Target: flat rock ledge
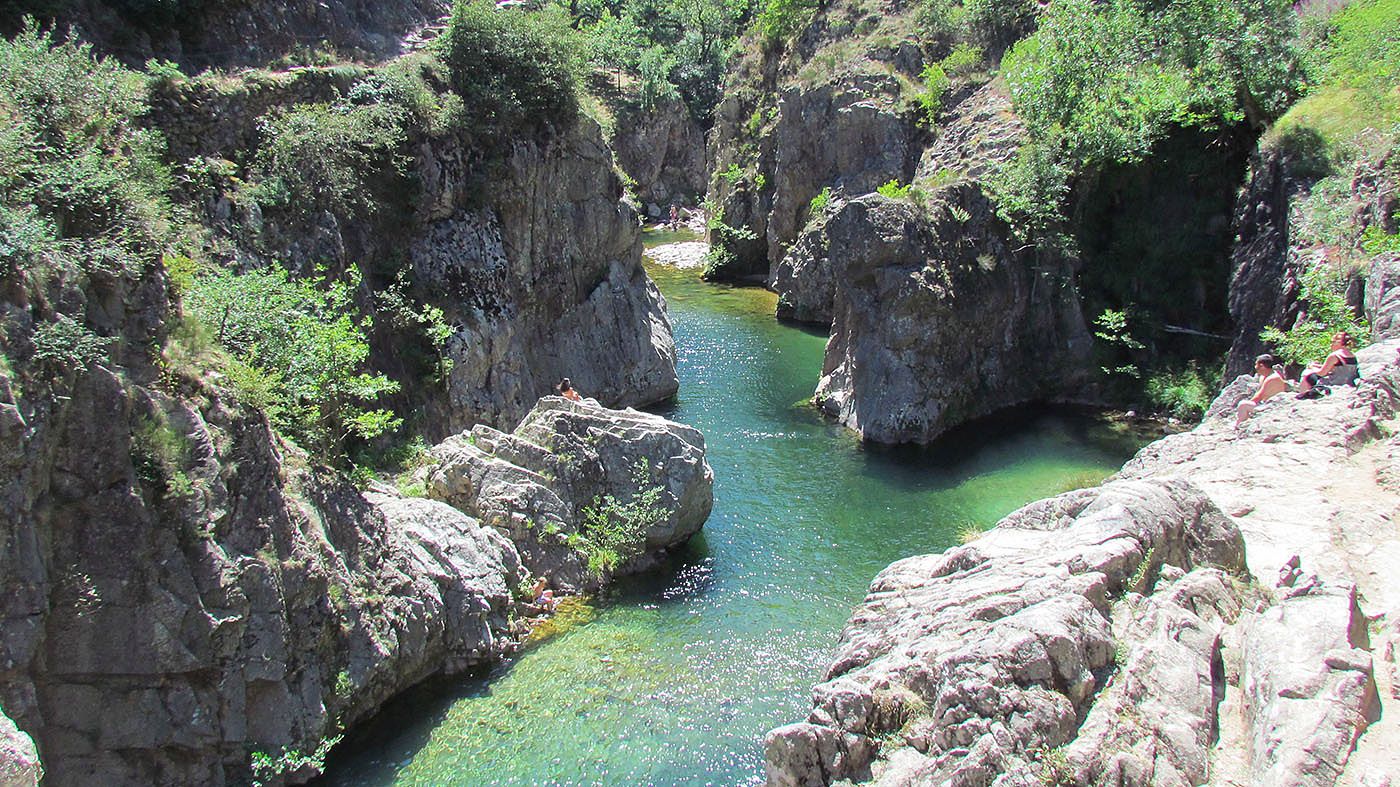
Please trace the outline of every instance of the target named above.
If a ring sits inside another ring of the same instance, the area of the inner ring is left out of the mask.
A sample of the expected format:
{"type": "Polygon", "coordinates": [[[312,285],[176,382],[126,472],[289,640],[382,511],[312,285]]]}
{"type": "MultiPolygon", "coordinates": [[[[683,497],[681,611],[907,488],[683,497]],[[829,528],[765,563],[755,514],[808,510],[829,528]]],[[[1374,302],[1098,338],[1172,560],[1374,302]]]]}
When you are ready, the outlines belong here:
{"type": "Polygon", "coordinates": [[[659,554],[686,541],[701,529],[713,505],[713,473],[705,457],[704,438],[697,429],[637,410],[611,410],[591,401],[575,402],[556,396],[544,397],[510,435],[480,424],[432,448],[432,464],[421,474],[429,497],[452,506],[505,534],[515,545],[532,574],[548,576],[555,588],[573,592],[599,583],[612,574],[638,570],[650,565],[659,554]],[[589,543],[598,543],[599,518],[626,518],[629,510],[645,528],[644,541],[634,554],[624,554],[618,565],[602,570],[589,564],[589,543]]]}
{"type": "Polygon", "coordinates": [[[1071,492],[1026,506],[968,545],[899,561],[880,573],[844,631],[806,721],[774,729],[765,738],[765,770],[772,786],[864,782],[888,785],[1391,785],[1400,755],[1400,722],[1383,717],[1383,704],[1400,697],[1394,659],[1400,586],[1392,577],[1400,552],[1400,441],[1392,437],[1400,392],[1395,343],[1362,351],[1363,384],[1311,402],[1279,397],[1236,430],[1232,410],[1249,385],[1230,385],[1200,428],[1148,446],[1102,487],[1071,492]]]}

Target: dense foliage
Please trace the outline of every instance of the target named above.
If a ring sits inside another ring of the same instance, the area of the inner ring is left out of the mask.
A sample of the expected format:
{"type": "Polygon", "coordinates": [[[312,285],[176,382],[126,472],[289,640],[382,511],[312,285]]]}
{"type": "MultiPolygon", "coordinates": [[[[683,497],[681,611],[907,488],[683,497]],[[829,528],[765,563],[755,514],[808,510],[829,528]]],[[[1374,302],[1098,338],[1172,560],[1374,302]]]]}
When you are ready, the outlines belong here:
{"type": "Polygon", "coordinates": [[[1162,3],[1145,0],[1059,0],[1048,7],[1035,34],[1013,47],[1002,67],[1017,110],[1038,140],[1058,138],[1073,158],[1088,165],[1141,159],[1155,142],[1172,126],[1212,127],[1250,121],[1257,125],[1279,116],[1295,96],[1300,84],[1297,53],[1292,45],[1296,26],[1291,4],[1278,0],[1170,0],[1162,3]]]}
{"type": "Polygon", "coordinates": [[[183,292],[185,308],[236,360],[229,377],[243,403],[265,409],[277,427],[326,459],[339,458],[347,437],[371,438],[398,427],[400,421],[388,410],[367,408],[381,395],[397,391],[397,384],[382,375],[364,372],[369,350],[364,331],[369,321],[355,317],[350,284],[316,279],[293,280],[280,268],[237,274],[218,267],[184,266],[171,269],[174,279],[183,292]]]}
{"type": "MultiPolygon", "coordinates": [[[[608,70],[619,80],[625,75],[636,82],[635,94],[642,109],[650,109],[673,95],[682,99],[694,117],[707,122],[721,96],[721,85],[735,39],[754,13],[753,0],[573,0],[568,5],[591,62],[608,70]]],[[[808,0],[772,0],[785,8],[808,0]]],[[[772,25],[782,24],[773,16],[772,25]]]]}
{"type": "Polygon", "coordinates": [[[170,238],[169,206],[164,195],[170,178],[160,159],[161,141],[159,134],[139,127],[138,119],[146,110],[143,79],[113,61],[94,57],[88,45],[57,41],[51,33],[39,30],[32,23],[10,40],[0,43],[0,169],[0,274],[33,271],[63,274],[135,275],[158,260],[160,247],[170,238]]]}
{"type": "Polygon", "coordinates": [[[1043,240],[1062,209],[1074,173],[1144,159],[1161,138],[1176,128],[1218,129],[1246,122],[1258,126],[1282,114],[1303,84],[1299,56],[1295,43],[1296,17],[1286,0],[1063,0],[1048,5],[1035,32],[1015,45],[1005,57],[1002,70],[1019,116],[1026,122],[1032,136],[1027,148],[993,177],[990,186],[1004,217],[1043,240]]]}
{"type": "Polygon", "coordinates": [[[498,8],[488,0],[456,0],[448,26],[435,45],[437,53],[447,67],[451,83],[480,126],[504,133],[569,120],[577,110],[577,83],[581,67],[579,46],[567,15],[553,6],[537,12],[498,8]]]}

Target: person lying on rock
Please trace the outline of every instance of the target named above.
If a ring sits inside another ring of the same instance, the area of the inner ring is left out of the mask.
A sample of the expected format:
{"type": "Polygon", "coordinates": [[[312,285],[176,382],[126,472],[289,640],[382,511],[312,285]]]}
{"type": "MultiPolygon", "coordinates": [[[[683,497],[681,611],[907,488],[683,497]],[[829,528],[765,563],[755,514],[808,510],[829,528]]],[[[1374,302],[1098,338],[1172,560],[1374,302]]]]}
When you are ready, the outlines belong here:
{"type": "Polygon", "coordinates": [[[575,402],[583,401],[579,393],[572,387],[570,379],[566,377],[562,379],[556,388],[557,394],[575,402]]]}
{"type": "Polygon", "coordinates": [[[1315,398],[1330,391],[1329,386],[1349,384],[1354,386],[1359,378],[1359,363],[1351,349],[1354,341],[1347,331],[1339,331],[1331,338],[1331,352],[1321,364],[1315,363],[1309,365],[1302,376],[1296,399],[1304,399],[1315,398]]]}
{"type": "Polygon", "coordinates": [[[1237,427],[1250,417],[1253,411],[1266,400],[1287,390],[1287,383],[1283,376],[1282,366],[1275,366],[1275,360],[1271,354],[1262,354],[1256,358],[1255,372],[1262,378],[1257,392],[1251,397],[1240,402],[1237,408],[1237,427]]]}

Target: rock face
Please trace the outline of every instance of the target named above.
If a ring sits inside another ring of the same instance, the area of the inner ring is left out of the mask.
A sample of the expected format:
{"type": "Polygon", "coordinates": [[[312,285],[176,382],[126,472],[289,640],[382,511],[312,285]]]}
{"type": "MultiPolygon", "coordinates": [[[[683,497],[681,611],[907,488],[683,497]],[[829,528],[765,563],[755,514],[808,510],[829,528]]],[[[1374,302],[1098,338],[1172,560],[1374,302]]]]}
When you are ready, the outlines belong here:
{"type": "Polygon", "coordinates": [[[1256,784],[1312,786],[1335,785],[1341,777],[1348,757],[1363,731],[1380,716],[1380,702],[1375,681],[1366,620],[1359,609],[1355,587],[1286,587],[1283,602],[1249,619],[1243,638],[1242,690],[1245,696],[1245,711],[1253,731],[1250,748],[1252,781],[1256,784]]]}
{"type": "Polygon", "coordinates": [[[1296,316],[1297,262],[1290,259],[1288,227],[1291,201],[1296,198],[1299,185],[1289,174],[1280,155],[1256,154],[1250,165],[1250,176],[1238,200],[1233,222],[1237,238],[1232,253],[1232,269],[1229,294],[1229,309],[1236,326],[1236,333],[1227,361],[1226,375],[1251,374],[1255,357],[1267,350],[1257,336],[1268,325],[1290,324],[1296,316]]]}
{"type": "Polygon", "coordinates": [[[0,441],[0,464],[7,468],[1,493],[7,518],[0,561],[0,665],[0,701],[43,754],[47,785],[247,784],[250,752],[317,751],[325,740],[374,710],[386,699],[429,675],[495,660],[515,645],[509,629],[514,589],[525,576],[514,548],[500,535],[444,504],[364,496],[328,474],[308,468],[300,451],[276,441],[261,414],[243,412],[192,380],[181,399],[98,368],[77,376],[62,397],[44,395],[33,378],[14,405],[22,425],[0,441]]]}
{"type": "MultiPolygon", "coordinates": [[[[1179,643],[1192,656],[1169,675],[1151,671],[1175,649],[1167,618],[1188,619],[1196,595],[1218,601],[1227,615],[1237,607],[1220,571],[1243,571],[1243,544],[1237,528],[1197,490],[1184,483],[1122,482],[1066,494],[1022,508],[969,546],[894,563],[874,580],[868,597],[849,622],[825,679],[814,691],[814,709],[806,722],[773,730],[764,741],[770,785],[810,785],[849,779],[888,783],[1021,784],[1049,773],[1042,753],[1071,742],[1082,716],[1108,686],[1133,682],[1143,694],[1170,706],[1208,702],[1198,693],[1176,696],[1172,683],[1193,683],[1203,670],[1209,680],[1216,637],[1207,623],[1191,623],[1200,633],[1179,643]],[[1146,629],[1168,628],[1155,640],[1158,651],[1144,649],[1116,669],[1112,611],[1159,584],[1162,608],[1124,614],[1146,629]]],[[[1202,759],[1206,734],[1174,736],[1170,714],[1142,728],[1139,738],[1171,745],[1159,757],[1182,763],[1202,759]]],[[[1095,763],[1074,764],[1089,771],[1095,763]]]]}
{"type": "MultiPolygon", "coordinates": [[[[480,422],[509,429],[564,376],[609,406],[635,406],[667,399],[677,391],[674,344],[662,297],[642,269],[640,232],[634,211],[620,200],[623,190],[598,123],[581,115],[546,133],[524,134],[490,155],[464,133],[429,136],[418,130],[402,152],[409,175],[381,188],[383,200],[371,219],[349,218],[324,211],[311,219],[250,201],[235,178],[217,178],[199,205],[231,262],[243,266],[280,264],[297,271],[358,269],[369,289],[386,287],[405,274],[413,297],[440,309],[453,332],[442,352],[453,367],[448,374],[407,364],[405,345],[422,353],[421,337],[381,319],[373,339],[376,363],[402,384],[401,410],[421,413],[416,425],[435,441],[480,422]]],[[[172,86],[156,97],[152,121],[167,135],[174,160],[242,159],[265,142],[267,117],[298,106],[340,101],[370,72],[349,68],[304,70],[243,80],[232,87],[199,80],[172,86]]]]}
{"type": "Polygon", "coordinates": [[[670,99],[650,111],[626,108],[619,112],[611,142],[619,167],[635,181],[637,197],[650,215],[651,207],[658,209],[654,218],[664,216],[669,205],[695,205],[705,196],[708,178],[706,160],[705,131],[679,99],[670,99]]]}
{"type": "Polygon", "coordinates": [[[662,550],[681,544],[700,530],[712,507],[713,472],[706,461],[703,436],[692,428],[644,412],[610,410],[589,402],[578,403],[559,397],[544,397],[511,435],[481,425],[447,440],[431,451],[435,462],[424,474],[428,493],[497,528],[514,542],[532,573],[549,577],[554,587],[572,591],[598,582],[614,571],[636,570],[662,550]],[[606,522],[612,526],[635,525],[641,528],[629,550],[620,550],[597,531],[606,522]],[[600,548],[614,549],[622,560],[604,570],[589,565],[590,554],[600,548]]]}
{"type": "Polygon", "coordinates": [[[966,185],[944,188],[922,211],[910,203],[871,196],[845,203],[820,230],[826,241],[826,266],[835,289],[832,332],[815,398],[823,410],[870,440],[886,443],[931,441],[948,428],[1002,408],[1071,391],[1085,378],[1090,344],[1068,266],[1036,258],[1036,254],[1011,250],[1007,230],[978,188],[966,185]]]}
{"type": "Polygon", "coordinates": [[[456,328],[446,351],[453,363],[445,400],[429,398],[431,432],[437,438],[482,422],[506,428],[513,425],[563,377],[610,407],[652,403],[674,395],[678,387],[671,327],[661,295],[642,269],[640,236],[634,212],[618,199],[621,187],[611,169],[611,155],[595,122],[582,117],[570,130],[547,142],[518,144],[509,159],[505,177],[493,188],[493,208],[469,210],[472,162],[450,148],[436,148],[421,158],[424,188],[432,208],[409,250],[416,281],[436,299],[456,328]]]}
{"type": "MultiPolygon", "coordinates": [[[[399,54],[405,47],[404,39],[445,17],[452,4],[446,0],[329,0],[282,0],[254,3],[189,3],[176,7],[92,0],[63,5],[57,19],[63,27],[77,27],[84,39],[132,66],[153,58],[172,60],[188,68],[260,66],[281,56],[316,58],[331,50],[341,56],[363,59],[383,58],[399,54]]],[[[19,19],[0,16],[0,25],[11,28],[19,19]]]]}
{"type": "Polygon", "coordinates": [[[4,787],[37,787],[43,775],[37,752],[30,737],[18,729],[9,717],[0,712],[0,784],[4,787]]]}

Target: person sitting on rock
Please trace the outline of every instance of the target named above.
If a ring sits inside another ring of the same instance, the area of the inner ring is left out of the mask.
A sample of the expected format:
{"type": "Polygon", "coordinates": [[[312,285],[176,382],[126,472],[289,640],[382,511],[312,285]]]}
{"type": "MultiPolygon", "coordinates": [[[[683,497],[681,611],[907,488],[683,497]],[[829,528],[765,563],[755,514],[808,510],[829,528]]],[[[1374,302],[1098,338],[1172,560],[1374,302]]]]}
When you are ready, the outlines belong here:
{"type": "Polygon", "coordinates": [[[1262,354],[1256,358],[1255,372],[1262,378],[1257,392],[1251,397],[1240,402],[1237,408],[1237,427],[1250,417],[1253,411],[1266,400],[1287,390],[1287,383],[1283,376],[1282,366],[1275,366],[1275,360],[1272,355],[1262,354]]]}
{"type": "Polygon", "coordinates": [[[1354,341],[1347,331],[1339,331],[1331,338],[1331,352],[1321,364],[1315,363],[1309,365],[1302,376],[1299,388],[1298,399],[1314,398],[1329,391],[1329,386],[1348,384],[1355,385],[1359,377],[1359,364],[1351,348],[1354,341]]]}
{"type": "Polygon", "coordinates": [[[533,600],[533,604],[544,612],[552,612],[557,603],[553,592],[548,586],[548,581],[546,577],[540,576],[532,586],[530,594],[533,600]]]}
{"type": "Polygon", "coordinates": [[[572,386],[570,379],[566,377],[562,379],[556,388],[557,394],[572,401],[578,402],[582,401],[582,397],[578,393],[572,386]]]}

